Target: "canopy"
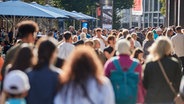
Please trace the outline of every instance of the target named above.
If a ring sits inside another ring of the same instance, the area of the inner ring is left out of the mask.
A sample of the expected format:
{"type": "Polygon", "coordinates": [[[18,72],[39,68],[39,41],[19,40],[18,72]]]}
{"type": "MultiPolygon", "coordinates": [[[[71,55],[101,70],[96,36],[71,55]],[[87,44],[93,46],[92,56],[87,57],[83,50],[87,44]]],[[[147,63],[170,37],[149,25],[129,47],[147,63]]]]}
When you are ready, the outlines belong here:
{"type": "Polygon", "coordinates": [[[37,4],[36,2],[32,2],[31,5],[44,9],[57,13],[57,14],[61,14],[75,19],[80,20],[86,20],[95,19],[95,18],[84,14],[75,12],[71,12],[57,8],[53,7],[49,5],[44,6],[42,5],[37,4]]]}
{"type": "Polygon", "coordinates": [[[80,12],[73,11],[71,12],[82,16],[88,20],[95,20],[97,19],[93,17],[82,13],[80,12]]]}
{"type": "Polygon", "coordinates": [[[44,6],[42,5],[37,4],[36,2],[32,2],[31,5],[44,9],[54,12],[58,14],[61,14],[75,19],[80,20],[87,19],[81,15],[71,12],[57,8],[53,7],[49,5],[44,6]]]}
{"type": "Polygon", "coordinates": [[[51,18],[68,18],[68,17],[61,14],[54,13],[54,12],[41,8],[37,7],[38,6],[31,5],[31,4],[20,1],[9,1],[5,2],[0,2],[0,16],[20,16],[24,17],[22,16],[29,17],[36,17],[51,18]]]}

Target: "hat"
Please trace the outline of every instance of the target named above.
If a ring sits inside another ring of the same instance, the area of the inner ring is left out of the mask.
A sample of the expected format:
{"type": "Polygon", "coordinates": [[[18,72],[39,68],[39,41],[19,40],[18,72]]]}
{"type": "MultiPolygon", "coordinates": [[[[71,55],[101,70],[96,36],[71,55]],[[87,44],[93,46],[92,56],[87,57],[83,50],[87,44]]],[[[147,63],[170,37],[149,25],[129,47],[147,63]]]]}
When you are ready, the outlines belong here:
{"type": "Polygon", "coordinates": [[[28,79],[27,75],[23,72],[19,70],[14,70],[10,72],[6,75],[4,82],[3,90],[11,94],[20,94],[29,90],[30,88],[29,80],[28,79]]]}
{"type": "Polygon", "coordinates": [[[157,27],[156,32],[160,31],[164,31],[160,28],[158,28],[157,27]]]}
{"type": "Polygon", "coordinates": [[[115,49],[117,50],[117,54],[120,55],[121,54],[125,54],[130,55],[130,42],[129,41],[125,39],[123,39],[119,40],[116,44],[115,49]]]}

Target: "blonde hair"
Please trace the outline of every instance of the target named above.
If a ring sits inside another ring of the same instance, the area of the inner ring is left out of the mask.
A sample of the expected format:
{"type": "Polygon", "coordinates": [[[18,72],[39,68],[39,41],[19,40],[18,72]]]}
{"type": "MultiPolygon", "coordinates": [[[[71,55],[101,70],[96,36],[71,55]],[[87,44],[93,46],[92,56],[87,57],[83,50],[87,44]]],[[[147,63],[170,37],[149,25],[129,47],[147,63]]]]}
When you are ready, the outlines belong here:
{"type": "Polygon", "coordinates": [[[154,40],[153,32],[151,31],[149,31],[146,35],[146,39],[149,40],[154,40]]]}
{"type": "Polygon", "coordinates": [[[148,57],[148,61],[155,61],[159,60],[165,56],[168,56],[173,50],[172,42],[171,41],[168,37],[162,36],[161,36],[155,41],[156,42],[152,44],[152,46],[147,50],[151,53],[150,54],[148,57]]]}

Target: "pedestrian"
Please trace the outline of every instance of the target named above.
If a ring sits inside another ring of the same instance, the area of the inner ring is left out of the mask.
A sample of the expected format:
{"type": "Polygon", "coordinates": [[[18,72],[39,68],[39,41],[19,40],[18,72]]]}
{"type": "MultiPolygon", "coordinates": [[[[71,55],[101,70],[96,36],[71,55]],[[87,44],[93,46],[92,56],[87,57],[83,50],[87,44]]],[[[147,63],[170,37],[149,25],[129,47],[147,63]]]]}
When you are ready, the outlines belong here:
{"type": "Polygon", "coordinates": [[[115,50],[116,48],[117,52],[117,56],[114,57],[107,61],[104,67],[105,73],[106,76],[110,78],[113,85],[116,98],[116,104],[120,104],[124,103],[128,104],[143,103],[144,101],[144,91],[142,81],[142,70],[141,66],[138,61],[138,60],[133,59],[129,56],[131,55],[130,48],[130,42],[125,39],[120,39],[116,44],[115,50]],[[134,82],[133,82],[129,80],[134,80],[134,82]],[[118,88],[114,86],[119,86],[118,88]],[[130,96],[131,94],[131,98],[129,98],[130,96]],[[127,73],[127,74],[125,74],[123,73],[127,73]],[[128,74],[128,73],[132,73],[130,74],[128,74]],[[133,76],[135,77],[130,77],[133,76]],[[113,79],[114,77],[114,81],[113,79]],[[128,89],[125,89],[126,88],[128,89]]]}
{"type": "Polygon", "coordinates": [[[29,80],[28,79],[27,75],[23,72],[19,70],[14,70],[12,71],[6,75],[4,82],[3,92],[1,100],[1,104],[27,104],[25,98],[30,88],[29,80]]]}
{"type": "MultiPolygon", "coordinates": [[[[18,26],[18,36],[20,37],[16,37],[21,39],[21,43],[14,46],[8,51],[6,55],[4,64],[1,72],[2,78],[4,78],[4,75],[6,71],[6,67],[8,64],[12,64],[12,62],[15,57],[16,54],[20,48],[20,47],[22,44],[23,43],[30,43],[34,44],[37,33],[38,29],[39,31],[38,27],[37,23],[36,23],[33,21],[24,21],[20,22],[17,26],[18,26]]],[[[0,85],[3,86],[3,85],[4,84],[0,85]]]]}
{"type": "Polygon", "coordinates": [[[72,43],[72,33],[68,31],[66,31],[65,33],[64,31],[64,36],[63,36],[65,40],[64,39],[64,43],[63,41],[59,46],[58,44],[58,49],[59,53],[58,51],[58,57],[56,65],[58,68],[61,68],[64,62],[73,50],[74,49],[74,45],[72,43]]]}
{"type": "Polygon", "coordinates": [[[38,62],[34,67],[32,71],[28,73],[29,80],[31,88],[28,94],[27,99],[27,103],[30,104],[53,104],[54,98],[55,94],[56,96],[57,91],[59,88],[59,77],[58,70],[55,69],[57,68],[53,68],[53,66],[57,58],[57,48],[56,44],[57,44],[53,38],[48,38],[50,39],[43,40],[40,44],[38,50],[38,62]]]}
{"type": "Polygon", "coordinates": [[[85,44],[83,43],[87,40],[86,36],[86,33],[82,32],[80,35],[80,40],[74,43],[75,46],[85,44]]]}
{"type": "Polygon", "coordinates": [[[113,90],[109,80],[103,74],[103,69],[102,65],[95,52],[92,47],[86,46],[79,46],[75,48],[75,49],[67,60],[64,66],[63,67],[63,74],[61,74],[61,80],[64,85],[55,98],[54,104],[115,104],[113,90]]]}
{"type": "Polygon", "coordinates": [[[172,104],[174,100],[175,96],[176,98],[174,91],[173,93],[170,87],[170,86],[174,87],[174,89],[176,92],[177,94],[179,91],[179,87],[182,75],[181,69],[182,70],[181,66],[177,59],[176,59],[173,57],[171,57],[172,50],[172,44],[170,40],[166,37],[164,37],[162,36],[157,39],[150,48],[149,51],[150,51],[150,55],[149,55],[145,66],[143,82],[144,86],[147,91],[145,98],[145,103],[152,104],[172,104]],[[170,81],[170,83],[168,84],[164,76],[164,72],[165,73],[168,78],[170,81]],[[162,70],[164,71],[163,73],[162,70]]]}
{"type": "Polygon", "coordinates": [[[92,40],[94,41],[94,47],[93,47],[98,57],[103,65],[105,64],[106,60],[106,58],[103,52],[100,48],[100,40],[96,38],[97,39],[92,40]]]}
{"type": "Polygon", "coordinates": [[[137,33],[131,33],[131,35],[134,41],[135,48],[142,48],[141,44],[140,43],[137,39],[138,39],[137,33]]]}
{"type": "Polygon", "coordinates": [[[174,33],[173,29],[169,27],[168,29],[167,27],[166,36],[171,39],[171,37],[172,37],[174,33]]]}
{"type": "Polygon", "coordinates": [[[133,53],[132,56],[133,58],[138,59],[141,65],[145,64],[144,63],[143,52],[140,48],[136,48],[133,53]]]}
{"type": "Polygon", "coordinates": [[[105,49],[103,48],[105,48],[107,44],[106,37],[102,35],[102,29],[100,28],[98,28],[94,31],[96,32],[96,36],[93,37],[96,38],[100,40],[100,49],[103,50],[105,49]]]}
{"type": "Polygon", "coordinates": [[[184,67],[184,46],[183,48],[184,42],[184,35],[181,30],[182,30],[181,26],[177,26],[176,29],[176,35],[174,35],[171,39],[171,40],[173,44],[175,54],[179,57],[182,63],[182,67],[184,67]]]}
{"type": "Polygon", "coordinates": [[[146,56],[149,55],[148,47],[149,48],[154,42],[154,38],[153,33],[154,32],[150,31],[146,34],[146,38],[143,43],[143,46],[144,58],[148,57],[146,56]]]}
{"type": "Polygon", "coordinates": [[[107,60],[114,56],[115,56],[115,49],[116,39],[114,35],[109,35],[107,39],[108,45],[103,51],[104,54],[107,60]]]}
{"type": "Polygon", "coordinates": [[[92,37],[90,36],[92,35],[88,34],[88,32],[87,28],[83,27],[85,28],[82,28],[82,32],[86,34],[86,38],[88,38],[88,39],[92,37]]]}

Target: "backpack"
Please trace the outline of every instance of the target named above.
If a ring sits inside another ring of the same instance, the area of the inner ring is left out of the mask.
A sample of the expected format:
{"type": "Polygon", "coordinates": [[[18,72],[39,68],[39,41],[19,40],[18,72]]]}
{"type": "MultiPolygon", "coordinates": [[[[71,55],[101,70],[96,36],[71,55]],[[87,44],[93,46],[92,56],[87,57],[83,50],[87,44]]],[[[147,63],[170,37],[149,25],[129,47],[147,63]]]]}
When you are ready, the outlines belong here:
{"type": "Polygon", "coordinates": [[[114,67],[115,65],[116,70],[114,70],[111,72],[110,79],[114,90],[115,96],[116,104],[136,104],[137,98],[138,85],[139,79],[139,73],[135,72],[134,71],[138,64],[138,62],[134,61],[133,62],[129,69],[125,72],[125,70],[124,72],[120,64],[118,59],[116,58],[114,58],[113,61],[114,67]]]}

